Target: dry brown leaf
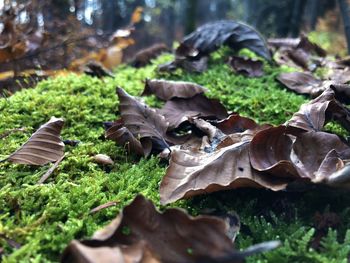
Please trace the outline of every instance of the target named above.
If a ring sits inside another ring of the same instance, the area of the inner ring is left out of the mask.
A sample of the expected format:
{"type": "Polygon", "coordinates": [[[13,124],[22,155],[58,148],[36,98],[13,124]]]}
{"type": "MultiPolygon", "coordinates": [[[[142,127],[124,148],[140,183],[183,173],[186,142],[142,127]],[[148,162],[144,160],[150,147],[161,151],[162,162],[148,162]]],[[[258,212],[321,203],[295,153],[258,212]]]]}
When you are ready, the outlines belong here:
{"type": "MultiPolygon", "coordinates": [[[[87,262],[91,263],[96,262],[103,263],[108,262],[172,262],[176,263],[191,262],[202,262],[211,258],[216,258],[231,255],[234,251],[232,244],[229,238],[226,234],[228,227],[227,223],[219,218],[207,216],[191,217],[181,210],[177,209],[168,209],[163,213],[159,213],[151,202],[141,196],[137,196],[131,204],[125,207],[118,217],[102,230],[96,232],[93,236],[91,240],[77,241],[75,240],[70,243],[63,253],[62,262],[87,262]]],[[[233,262],[242,262],[240,261],[230,261],[233,262]]]]}
{"type": "Polygon", "coordinates": [[[98,62],[90,61],[84,67],[84,73],[90,76],[95,77],[102,78],[107,76],[109,77],[113,77],[113,76],[112,72],[105,68],[102,64],[98,62]]]}
{"type": "Polygon", "coordinates": [[[248,77],[258,77],[263,76],[264,73],[263,68],[263,62],[258,60],[254,60],[249,58],[236,56],[230,56],[228,64],[232,67],[234,71],[240,74],[244,75],[248,77]]]}
{"type": "Polygon", "coordinates": [[[141,50],[137,52],[132,60],[131,65],[135,67],[141,67],[145,66],[151,62],[151,60],[155,58],[164,52],[169,51],[168,47],[163,43],[158,43],[146,48],[141,50]]]}
{"type": "Polygon", "coordinates": [[[197,152],[182,150],[173,150],[171,156],[170,163],[165,175],[162,180],[160,187],[161,204],[166,204],[174,202],[180,199],[217,191],[243,187],[262,187],[274,190],[281,190],[285,188],[287,184],[286,180],[275,179],[258,172],[252,169],[250,164],[248,151],[249,147],[249,141],[243,141],[234,143],[213,152],[207,153],[203,151],[197,152]]]}
{"type": "Polygon", "coordinates": [[[264,130],[255,135],[250,145],[250,159],[252,167],[257,170],[271,174],[277,177],[288,177],[298,179],[306,179],[313,182],[320,182],[344,166],[343,159],[348,159],[350,156],[350,150],[348,146],[340,140],[338,136],[329,133],[312,131],[306,132],[300,131],[292,135],[287,126],[279,126],[264,130]]]}
{"type": "Polygon", "coordinates": [[[207,99],[203,94],[199,94],[189,99],[175,98],[167,101],[163,108],[159,110],[159,113],[164,116],[167,122],[169,122],[169,129],[177,128],[180,124],[189,120],[189,118],[198,117],[212,119],[222,119],[227,118],[228,114],[225,108],[218,100],[214,99],[207,99]]]}
{"type": "Polygon", "coordinates": [[[21,146],[18,150],[9,156],[6,160],[10,161],[14,163],[22,164],[37,165],[44,165],[48,163],[58,161],[64,154],[64,144],[60,138],[60,133],[64,123],[63,119],[59,118],[52,117],[48,122],[43,125],[34,133],[32,135],[25,144],[21,146]]]}
{"type": "Polygon", "coordinates": [[[321,95],[307,103],[301,105],[299,111],[294,114],[290,120],[285,123],[286,126],[289,126],[302,129],[308,131],[319,131],[323,128],[327,121],[334,119],[340,122],[346,129],[350,130],[350,114],[349,110],[338,102],[335,98],[335,93],[331,88],[327,88],[321,95]]]}
{"type": "Polygon", "coordinates": [[[298,72],[293,72],[289,73],[282,73],[276,78],[289,89],[295,91],[296,93],[303,94],[307,94],[313,96],[311,97],[316,97],[320,95],[325,89],[327,85],[328,84],[319,79],[315,78],[312,74],[308,73],[298,72]]]}
{"type": "Polygon", "coordinates": [[[122,120],[116,120],[112,125],[112,126],[107,129],[105,134],[106,138],[114,141],[119,145],[125,148],[129,153],[133,153],[140,156],[143,156],[144,154],[143,148],[140,141],[134,137],[132,133],[127,129],[129,128],[124,127],[122,120]]]}
{"type": "Polygon", "coordinates": [[[259,125],[253,120],[249,118],[240,116],[239,114],[231,114],[228,118],[216,122],[212,122],[213,126],[214,125],[223,132],[228,135],[228,134],[237,133],[243,132],[248,129],[254,129],[259,127],[259,125]]]}
{"type": "Polygon", "coordinates": [[[164,117],[159,114],[153,109],[150,108],[146,105],[138,101],[133,97],[128,94],[122,89],[118,87],[117,92],[120,101],[119,106],[119,111],[123,122],[125,127],[130,131],[135,138],[139,139],[143,147],[145,156],[147,156],[153,151],[160,152],[169,147],[164,138],[168,127],[168,123],[166,122],[164,117]]]}
{"type": "Polygon", "coordinates": [[[198,94],[204,93],[208,90],[196,83],[179,81],[157,80],[158,79],[151,80],[147,79],[145,85],[144,92],[143,90],[142,96],[154,94],[160,99],[166,101],[176,97],[179,98],[190,98],[198,94]]]}

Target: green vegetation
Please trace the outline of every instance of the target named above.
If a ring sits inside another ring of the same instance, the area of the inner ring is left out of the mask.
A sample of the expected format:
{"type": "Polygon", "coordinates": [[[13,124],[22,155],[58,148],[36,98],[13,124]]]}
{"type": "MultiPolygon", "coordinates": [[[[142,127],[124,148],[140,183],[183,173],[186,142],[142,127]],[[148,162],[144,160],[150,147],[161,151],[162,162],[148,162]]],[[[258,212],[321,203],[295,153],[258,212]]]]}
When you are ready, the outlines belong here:
{"type": "MultiPolygon", "coordinates": [[[[213,56],[208,71],[200,75],[190,74],[178,70],[173,74],[157,75],[155,69],[157,64],[171,59],[172,55],[164,55],[148,67],[136,69],[123,65],[116,69],[114,79],[108,78],[101,80],[83,75],[79,76],[73,74],[41,82],[35,89],[23,90],[8,98],[0,100],[0,134],[7,130],[24,126],[27,131],[13,133],[0,141],[1,160],[14,151],[28,139],[31,133],[53,116],[64,118],[66,122],[62,134],[63,139],[74,139],[82,142],[76,147],[66,146],[66,157],[44,185],[35,184],[50,166],[35,168],[6,162],[0,163],[0,234],[22,245],[19,249],[12,248],[5,239],[0,238],[0,247],[5,247],[3,262],[58,262],[60,253],[71,239],[88,238],[93,232],[102,227],[115,217],[120,209],[131,201],[137,193],[141,193],[159,205],[158,185],[165,171],[165,166],[155,157],[139,160],[114,143],[104,139],[103,121],[111,121],[116,118],[118,101],[115,92],[115,86],[120,86],[133,95],[139,95],[143,88],[143,80],[147,78],[162,77],[168,79],[194,81],[210,89],[208,96],[219,98],[229,110],[254,119],[260,123],[280,124],[287,120],[306,99],[284,89],[275,79],[278,72],[291,70],[265,64],[266,76],[259,78],[248,78],[234,74],[226,64],[219,51],[213,56]],[[99,166],[92,161],[91,157],[98,153],[109,154],[116,163],[111,167],[99,166]],[[93,214],[88,213],[91,209],[109,201],[118,201],[117,206],[108,208],[93,214]]],[[[216,207],[223,207],[237,211],[242,221],[242,228],[237,240],[237,247],[244,248],[255,243],[279,238],[284,243],[282,247],[272,252],[250,258],[248,262],[347,262],[346,256],[350,251],[350,223],[347,219],[350,215],[349,197],[342,193],[328,192],[310,189],[304,192],[274,193],[264,190],[241,189],[236,191],[222,192],[178,202],[172,205],[185,208],[195,215],[205,208],[216,207]],[[313,241],[321,231],[315,229],[314,216],[316,212],[334,212],[339,216],[340,222],[336,230],[329,230],[316,249],[309,249],[309,241],[313,241]]],[[[152,106],[161,105],[153,96],[144,100],[152,106]]],[[[334,126],[337,131],[344,132],[334,126]]]]}

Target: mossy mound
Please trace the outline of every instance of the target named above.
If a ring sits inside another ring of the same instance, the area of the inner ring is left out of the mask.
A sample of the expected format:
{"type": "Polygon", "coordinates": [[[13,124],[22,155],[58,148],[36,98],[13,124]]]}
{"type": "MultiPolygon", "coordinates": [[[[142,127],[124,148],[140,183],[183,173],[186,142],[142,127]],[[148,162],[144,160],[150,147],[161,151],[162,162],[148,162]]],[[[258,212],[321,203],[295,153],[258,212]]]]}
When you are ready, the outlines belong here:
{"type": "MultiPolygon", "coordinates": [[[[219,98],[228,109],[252,118],[261,123],[280,124],[287,120],[306,99],[284,89],[275,79],[277,74],[291,69],[277,67],[265,64],[266,75],[260,78],[248,78],[234,74],[226,64],[219,51],[213,56],[207,72],[198,75],[185,73],[180,70],[171,75],[167,74],[159,76],[155,70],[157,64],[171,59],[171,55],[163,55],[151,65],[140,69],[136,69],[123,65],[115,70],[115,78],[106,78],[102,80],[84,75],[77,76],[73,74],[40,82],[35,89],[23,90],[6,99],[0,99],[0,134],[7,130],[24,126],[27,131],[14,133],[0,141],[1,160],[22,145],[39,126],[49,120],[51,116],[62,117],[66,120],[62,138],[82,141],[77,147],[66,146],[66,157],[44,185],[36,185],[39,179],[49,167],[31,167],[4,162],[0,164],[0,247],[4,248],[3,262],[58,262],[60,254],[70,240],[90,237],[93,232],[102,227],[115,217],[120,209],[131,201],[137,193],[141,193],[159,205],[158,187],[166,168],[156,157],[138,160],[113,142],[104,140],[103,121],[112,121],[116,119],[118,101],[115,92],[115,87],[120,86],[133,95],[139,95],[143,89],[145,78],[163,77],[167,79],[193,81],[205,86],[210,90],[207,96],[219,98]],[[102,167],[93,162],[91,157],[99,152],[111,156],[115,163],[112,167],[102,167]],[[91,209],[109,201],[118,201],[117,206],[102,210],[94,214],[89,213],[91,209]],[[12,240],[21,245],[21,248],[14,248],[7,240],[12,240]]],[[[279,238],[284,243],[282,247],[272,252],[249,258],[248,262],[347,262],[347,255],[350,251],[350,223],[348,219],[350,214],[349,198],[344,194],[331,191],[325,194],[325,190],[310,190],[306,192],[274,193],[264,190],[241,189],[236,191],[222,192],[178,202],[172,205],[188,209],[193,214],[198,214],[202,208],[220,207],[226,209],[234,209],[240,215],[242,222],[242,229],[237,241],[237,247],[242,248],[255,243],[279,238]],[[314,216],[316,212],[336,213],[340,221],[336,230],[329,230],[315,250],[309,248],[309,242],[316,239],[320,232],[314,228],[314,216]]],[[[153,107],[162,104],[152,96],[144,100],[153,107]]],[[[338,126],[330,125],[331,130],[343,132],[338,126]]]]}

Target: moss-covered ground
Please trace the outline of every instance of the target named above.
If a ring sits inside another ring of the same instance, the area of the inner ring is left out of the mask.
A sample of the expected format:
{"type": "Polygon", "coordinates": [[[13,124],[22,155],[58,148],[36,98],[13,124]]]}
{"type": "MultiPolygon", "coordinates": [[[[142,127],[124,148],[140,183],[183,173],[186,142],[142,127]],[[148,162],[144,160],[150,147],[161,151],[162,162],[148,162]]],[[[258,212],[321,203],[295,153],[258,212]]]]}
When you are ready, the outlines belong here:
{"type": "MultiPolygon", "coordinates": [[[[60,254],[70,240],[86,238],[113,219],[121,208],[130,202],[137,193],[141,193],[159,205],[158,187],[166,168],[156,157],[138,160],[113,142],[104,139],[103,121],[111,121],[116,118],[118,101],[115,92],[115,86],[120,86],[133,95],[139,95],[143,88],[143,79],[161,77],[168,79],[194,81],[210,89],[208,96],[219,98],[228,109],[252,118],[261,123],[280,124],[289,118],[307,99],[286,90],[275,80],[277,73],[290,70],[265,64],[265,76],[258,78],[248,78],[233,74],[218,51],[211,60],[208,71],[202,74],[189,74],[179,70],[172,74],[158,75],[155,69],[157,64],[171,59],[171,55],[163,55],[151,65],[138,70],[124,65],[115,69],[115,78],[98,79],[84,75],[72,74],[43,81],[34,89],[23,90],[8,98],[0,99],[0,134],[13,128],[24,127],[27,131],[14,133],[0,140],[0,160],[13,152],[28,139],[31,133],[53,116],[65,118],[62,138],[82,141],[77,147],[66,146],[66,157],[45,184],[38,186],[37,182],[50,166],[34,167],[11,164],[7,162],[0,163],[0,247],[4,249],[3,262],[58,262],[60,254]],[[112,167],[103,167],[93,162],[91,157],[99,152],[111,156],[115,163],[112,167]],[[88,213],[91,209],[109,201],[118,201],[117,205],[93,214],[88,213]],[[15,248],[12,241],[20,244],[20,248],[15,248]]],[[[283,245],[274,251],[249,258],[247,262],[346,262],[350,249],[350,199],[348,194],[326,189],[308,189],[301,191],[275,193],[265,190],[241,190],[221,192],[178,202],[172,205],[184,208],[195,215],[205,208],[219,207],[237,212],[241,216],[242,227],[236,242],[237,248],[244,248],[255,243],[277,239],[281,240],[283,245]],[[328,215],[336,214],[336,224],[328,218],[322,231],[315,229],[315,216],[317,212],[328,215]],[[335,225],[335,229],[327,229],[328,225],[335,225]],[[316,244],[316,249],[310,248],[310,243],[316,244]]],[[[151,97],[144,100],[151,105],[157,106],[161,103],[151,97]]],[[[342,132],[336,125],[329,125],[330,130],[342,132]]]]}

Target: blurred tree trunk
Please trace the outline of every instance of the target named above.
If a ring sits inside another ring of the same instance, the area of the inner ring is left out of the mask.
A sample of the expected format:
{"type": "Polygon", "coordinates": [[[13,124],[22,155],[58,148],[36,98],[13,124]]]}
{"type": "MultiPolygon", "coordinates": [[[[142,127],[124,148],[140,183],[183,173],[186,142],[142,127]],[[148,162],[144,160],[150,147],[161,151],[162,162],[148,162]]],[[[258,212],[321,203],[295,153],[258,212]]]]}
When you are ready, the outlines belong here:
{"type": "Polygon", "coordinates": [[[349,8],[348,4],[346,0],[338,0],[340,10],[343,20],[345,34],[347,42],[348,52],[349,55],[350,53],[350,23],[349,8]]]}
{"type": "Polygon", "coordinates": [[[292,17],[290,27],[289,33],[290,31],[290,36],[295,37],[297,37],[299,34],[301,24],[302,20],[303,13],[305,1],[301,0],[297,0],[290,2],[293,3],[292,10],[292,17]]]}
{"type": "Polygon", "coordinates": [[[198,1],[196,0],[188,0],[187,2],[186,15],[185,30],[185,34],[188,34],[192,32],[196,27],[196,8],[197,10],[198,1]]]}
{"type": "Polygon", "coordinates": [[[175,30],[176,22],[175,24],[176,19],[175,10],[175,0],[169,0],[170,4],[161,12],[160,19],[163,28],[166,28],[165,33],[165,41],[168,47],[172,47],[173,42],[175,38],[175,30]]]}
{"type": "Polygon", "coordinates": [[[316,25],[319,12],[319,7],[320,5],[319,0],[308,0],[305,9],[305,18],[307,26],[308,29],[313,31],[314,30],[315,30],[316,25]]]}
{"type": "Polygon", "coordinates": [[[104,0],[106,1],[101,1],[102,5],[102,12],[103,12],[102,16],[103,20],[102,23],[102,27],[104,31],[111,32],[116,29],[119,25],[118,26],[118,22],[122,21],[122,17],[120,13],[120,8],[118,8],[118,2],[125,2],[123,1],[110,1],[104,0]]]}

